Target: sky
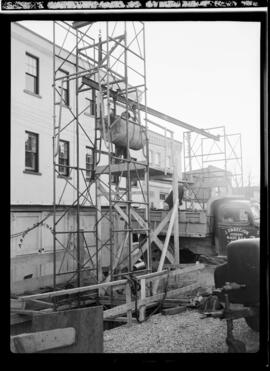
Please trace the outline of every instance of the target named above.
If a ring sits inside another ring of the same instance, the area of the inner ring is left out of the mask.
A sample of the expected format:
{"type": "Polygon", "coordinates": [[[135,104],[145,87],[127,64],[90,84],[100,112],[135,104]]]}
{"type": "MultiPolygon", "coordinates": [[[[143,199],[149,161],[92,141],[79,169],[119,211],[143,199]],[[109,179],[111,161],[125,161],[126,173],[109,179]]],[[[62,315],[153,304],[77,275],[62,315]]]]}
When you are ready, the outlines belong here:
{"type": "MultiPolygon", "coordinates": [[[[148,106],[199,128],[208,128],[220,126],[225,126],[226,134],[241,134],[244,181],[244,185],[248,185],[248,178],[252,185],[259,185],[260,179],[260,24],[256,22],[177,22],[145,22],[146,40],[147,96],[148,106]]],[[[50,22],[27,22],[21,24],[46,37],[50,37],[52,30],[50,22]]],[[[183,129],[167,124],[168,128],[175,130],[175,139],[183,141],[183,129]]],[[[162,123],[158,119],[154,122],[162,123]]]]}

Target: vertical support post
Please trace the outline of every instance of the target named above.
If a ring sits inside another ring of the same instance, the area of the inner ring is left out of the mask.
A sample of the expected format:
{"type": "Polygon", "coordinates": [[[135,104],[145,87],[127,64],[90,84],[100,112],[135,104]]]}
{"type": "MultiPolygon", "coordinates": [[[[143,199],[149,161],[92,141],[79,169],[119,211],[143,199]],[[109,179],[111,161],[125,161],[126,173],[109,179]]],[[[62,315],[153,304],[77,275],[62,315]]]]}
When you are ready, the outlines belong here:
{"type": "Polygon", "coordinates": [[[178,172],[177,159],[178,157],[176,153],[176,145],[174,141],[173,142],[173,193],[173,204],[176,205],[177,210],[175,215],[174,222],[174,252],[175,264],[180,264],[179,251],[179,220],[178,216],[179,204],[178,181],[178,172]]]}
{"type": "MultiPolygon", "coordinates": [[[[146,279],[144,278],[142,279],[141,280],[141,290],[140,299],[143,300],[146,298],[146,279]]],[[[142,305],[139,310],[139,319],[140,321],[144,321],[145,319],[145,312],[146,306],[144,305],[142,305]]]]}
{"type": "Polygon", "coordinates": [[[227,147],[226,149],[227,138],[225,130],[225,127],[223,127],[224,143],[224,159],[225,175],[226,189],[228,194],[231,194],[231,190],[229,186],[230,185],[228,172],[227,171],[227,147]]]}
{"type": "MultiPolygon", "coordinates": [[[[176,213],[178,213],[178,205],[176,204],[174,204],[173,209],[170,220],[165,240],[162,251],[161,256],[159,263],[158,269],[157,270],[158,272],[162,271],[167,251],[170,238],[174,222],[176,213]]],[[[158,279],[154,282],[153,287],[153,293],[154,295],[157,291],[159,281],[158,279]]]]}
{"type": "Polygon", "coordinates": [[[56,98],[55,75],[56,71],[55,56],[55,21],[53,21],[53,287],[55,291],[56,289],[56,168],[55,170],[56,164],[55,154],[56,152],[56,147],[55,143],[56,139],[56,98]]]}
{"type": "MultiPolygon", "coordinates": [[[[148,127],[148,123],[147,118],[148,114],[147,107],[147,88],[146,83],[147,85],[146,76],[146,58],[145,35],[145,25],[143,22],[143,41],[144,75],[144,86],[145,92],[144,96],[145,114],[145,124],[146,146],[146,162],[147,164],[145,172],[146,196],[147,194],[146,216],[146,220],[148,228],[150,228],[150,203],[149,176],[149,146],[148,127]]],[[[146,236],[147,234],[147,267],[148,271],[152,271],[151,240],[150,231],[147,231],[146,236]]]]}
{"type": "Polygon", "coordinates": [[[78,74],[79,70],[78,47],[78,30],[76,30],[76,46],[77,44],[76,53],[76,177],[77,205],[76,211],[77,233],[77,286],[80,287],[80,273],[81,268],[80,261],[80,234],[78,233],[80,230],[80,183],[79,179],[80,175],[80,163],[79,161],[80,151],[79,144],[80,146],[79,135],[79,123],[78,119],[79,111],[78,104],[79,106],[78,93],[78,74]]]}
{"type": "Polygon", "coordinates": [[[101,196],[99,188],[100,182],[98,178],[96,181],[96,266],[97,282],[100,283],[102,279],[102,266],[101,237],[101,196]]]}
{"type": "MultiPolygon", "coordinates": [[[[126,291],[126,303],[127,305],[131,303],[132,301],[131,293],[131,289],[128,281],[126,284],[125,293],[126,291]]],[[[133,310],[129,309],[127,311],[127,325],[130,326],[132,325],[132,311],[133,310]]]]}
{"type": "Polygon", "coordinates": [[[244,186],[243,177],[243,165],[242,150],[242,145],[241,134],[239,134],[240,146],[240,161],[241,173],[240,177],[241,175],[241,184],[242,190],[244,186]]]}
{"type": "Polygon", "coordinates": [[[80,243],[79,241],[80,257],[80,266],[81,268],[84,264],[84,257],[85,259],[84,251],[85,253],[84,246],[84,231],[85,230],[81,229],[79,231],[79,239],[80,243]]]}
{"type": "Polygon", "coordinates": [[[127,205],[128,225],[127,225],[129,236],[128,250],[129,254],[128,269],[130,273],[132,269],[131,257],[132,245],[133,242],[131,228],[131,200],[130,167],[130,162],[131,158],[130,157],[129,130],[129,126],[128,111],[129,107],[128,100],[128,57],[127,52],[128,48],[127,43],[127,31],[126,22],[124,22],[124,67],[125,73],[124,71],[125,83],[125,95],[126,101],[125,105],[126,123],[126,135],[127,145],[126,149],[127,159],[127,176],[126,181],[127,199],[128,203],[127,205]]]}
{"type": "MultiPolygon", "coordinates": [[[[112,141],[111,130],[110,107],[110,77],[109,73],[110,65],[109,40],[109,22],[106,22],[106,40],[107,62],[106,67],[107,69],[106,74],[107,82],[106,80],[107,86],[107,120],[109,133],[108,142],[109,151],[108,155],[109,165],[109,209],[110,229],[109,234],[110,232],[110,246],[109,244],[110,252],[110,259],[109,266],[111,279],[113,280],[113,259],[114,237],[114,219],[113,215],[112,194],[112,180],[111,165],[113,160],[112,157],[112,141]]],[[[110,289],[111,303],[113,300],[113,289],[110,289]]],[[[99,60],[99,64],[101,67],[101,60],[99,60]]]]}

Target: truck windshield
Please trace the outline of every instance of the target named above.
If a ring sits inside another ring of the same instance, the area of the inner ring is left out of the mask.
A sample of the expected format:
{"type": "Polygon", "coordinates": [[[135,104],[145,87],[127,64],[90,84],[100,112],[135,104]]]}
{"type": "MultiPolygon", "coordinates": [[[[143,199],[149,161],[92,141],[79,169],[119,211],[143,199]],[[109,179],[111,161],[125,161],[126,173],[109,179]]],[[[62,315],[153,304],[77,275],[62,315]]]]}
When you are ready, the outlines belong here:
{"type": "Polygon", "coordinates": [[[247,210],[243,207],[235,206],[233,207],[228,205],[224,205],[221,209],[219,215],[219,222],[227,224],[236,223],[245,223],[245,224],[249,222],[248,214],[247,210]]]}

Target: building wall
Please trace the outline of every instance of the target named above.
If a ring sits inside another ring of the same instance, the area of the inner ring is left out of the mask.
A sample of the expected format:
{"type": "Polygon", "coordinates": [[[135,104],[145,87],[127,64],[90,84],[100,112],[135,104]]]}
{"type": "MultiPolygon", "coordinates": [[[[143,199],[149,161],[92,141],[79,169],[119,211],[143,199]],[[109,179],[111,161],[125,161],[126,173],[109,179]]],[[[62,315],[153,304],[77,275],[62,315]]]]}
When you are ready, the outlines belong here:
{"type": "MultiPolygon", "coordinates": [[[[13,23],[11,27],[11,204],[34,204],[47,205],[53,203],[53,159],[52,146],[53,124],[53,51],[51,43],[19,25],[13,23]],[[25,173],[25,130],[39,134],[39,174],[34,174],[25,173]],[[25,92],[25,76],[26,52],[39,58],[39,76],[40,80],[38,96],[25,92]]],[[[165,153],[169,154],[170,143],[166,142],[162,136],[153,132],[149,132],[149,141],[150,153],[156,156],[159,152],[160,164],[152,162],[151,166],[159,168],[165,168],[165,153]]],[[[75,128],[72,124],[62,132],[61,139],[69,141],[70,145],[70,165],[76,165],[75,128]]],[[[71,204],[76,198],[76,177],[74,171],[69,178],[69,183],[65,190],[62,200],[62,204],[71,204]]],[[[80,123],[90,136],[94,137],[94,117],[85,113],[80,116],[80,123]]],[[[80,141],[80,165],[85,168],[86,145],[90,145],[88,140],[81,130],[80,141]]],[[[74,118],[65,106],[62,110],[62,126],[74,118]]],[[[75,108],[75,82],[70,80],[70,106],[75,108]]],[[[56,193],[59,198],[66,183],[64,179],[56,178],[56,193]]],[[[81,93],[80,98],[80,108],[86,107],[86,98],[88,93],[81,93]]],[[[145,160],[141,151],[132,151],[132,156],[141,161],[145,160]]],[[[74,73],[74,66],[65,64],[64,69],[70,73],[74,73]]],[[[85,190],[85,183],[82,175],[80,175],[81,190],[85,190]]],[[[160,186],[169,192],[170,186],[155,183],[155,187],[160,186]]],[[[100,165],[106,163],[105,155],[101,157],[100,165]]],[[[175,142],[180,154],[181,148],[181,142],[175,142]]],[[[155,204],[155,207],[159,207],[155,196],[151,202],[155,204]]],[[[178,161],[179,167],[179,174],[181,174],[181,161],[178,161]]],[[[91,194],[94,198],[94,189],[92,185],[91,194]]],[[[134,198],[139,190],[138,186],[135,190],[134,198]]],[[[171,165],[166,169],[171,171],[171,165]]],[[[61,54],[65,57],[64,49],[61,54]]],[[[103,176],[105,181],[109,177],[103,176]]],[[[59,105],[55,108],[59,111],[59,105]]],[[[155,192],[153,187],[152,194],[155,192]]]]}

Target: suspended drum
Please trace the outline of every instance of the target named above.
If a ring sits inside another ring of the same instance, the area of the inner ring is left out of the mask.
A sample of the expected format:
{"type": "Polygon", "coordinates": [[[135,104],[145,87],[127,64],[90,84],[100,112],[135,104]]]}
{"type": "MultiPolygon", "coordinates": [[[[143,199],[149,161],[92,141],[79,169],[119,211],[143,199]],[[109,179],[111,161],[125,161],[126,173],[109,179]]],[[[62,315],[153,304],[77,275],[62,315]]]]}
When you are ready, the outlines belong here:
{"type": "MultiPolygon", "coordinates": [[[[108,117],[105,117],[104,121],[105,125],[105,132],[106,130],[105,136],[101,124],[101,130],[103,138],[109,141],[111,140],[113,144],[123,147],[127,147],[127,131],[126,118],[118,116],[110,115],[110,135],[108,129],[108,117]]],[[[129,148],[135,150],[139,150],[143,148],[146,142],[146,135],[144,130],[142,126],[129,119],[128,126],[129,148]]]]}

